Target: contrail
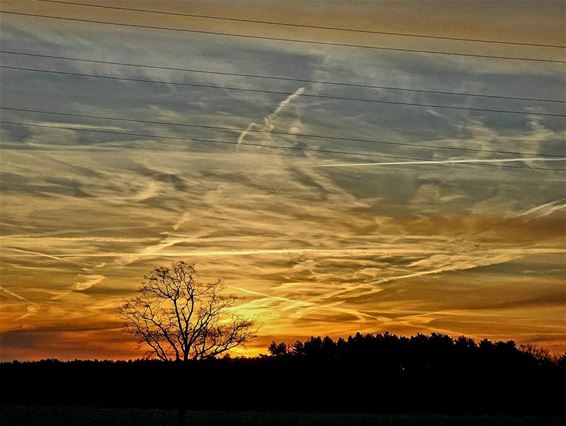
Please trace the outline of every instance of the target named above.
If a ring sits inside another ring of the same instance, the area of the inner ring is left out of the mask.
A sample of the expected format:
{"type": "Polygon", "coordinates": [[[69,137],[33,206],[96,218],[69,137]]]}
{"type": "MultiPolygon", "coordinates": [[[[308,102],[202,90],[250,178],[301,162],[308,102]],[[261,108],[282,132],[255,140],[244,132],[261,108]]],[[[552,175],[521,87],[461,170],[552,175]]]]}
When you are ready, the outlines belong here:
{"type": "Polygon", "coordinates": [[[54,260],[64,262],[70,263],[75,265],[83,267],[83,264],[81,263],[69,260],[66,257],[68,256],[57,256],[35,251],[25,250],[12,247],[6,247],[7,249],[21,253],[29,255],[44,257],[54,260]]]}
{"type": "Polygon", "coordinates": [[[24,297],[20,295],[9,290],[2,286],[0,286],[0,290],[12,296],[17,299],[27,303],[28,305],[26,309],[26,313],[15,319],[19,321],[28,317],[38,312],[39,310],[39,305],[35,303],[30,301],[24,297]]]}
{"type": "MultiPolygon", "coordinates": [[[[383,248],[373,248],[361,249],[357,248],[347,249],[296,249],[292,248],[286,249],[263,249],[206,251],[192,251],[160,252],[157,250],[138,252],[112,252],[96,253],[62,254],[58,255],[56,259],[61,260],[77,258],[95,258],[126,257],[130,256],[136,260],[140,258],[149,257],[174,257],[178,258],[185,257],[250,256],[257,255],[282,255],[308,253],[321,255],[348,256],[385,255],[383,256],[401,255],[422,254],[424,250],[415,248],[399,248],[385,247],[383,248]]],[[[566,249],[552,248],[532,248],[530,249],[506,249],[501,251],[507,253],[534,254],[561,254],[566,253],[566,249]]],[[[447,251],[439,249],[428,249],[425,253],[432,254],[442,254],[447,251]]],[[[21,255],[35,256],[39,254],[30,252],[25,252],[21,255]]],[[[169,244],[164,244],[163,247],[171,246],[169,244]]],[[[500,253],[495,250],[494,253],[500,253]]]]}
{"type": "Polygon", "coordinates": [[[519,214],[515,215],[515,217],[527,216],[531,215],[539,217],[542,217],[550,215],[557,211],[562,209],[566,209],[566,204],[561,201],[555,201],[536,206],[530,209],[519,214]]]}
{"type": "Polygon", "coordinates": [[[242,143],[250,130],[257,125],[255,122],[251,122],[245,130],[241,132],[237,139],[237,143],[238,145],[242,143]]]}
{"type": "MultiPolygon", "coordinates": [[[[279,103],[272,113],[263,118],[264,123],[263,128],[266,133],[270,133],[273,127],[272,120],[282,111],[297,97],[304,93],[304,87],[300,87],[294,92],[288,96],[282,101],[279,103]]],[[[250,130],[258,126],[255,122],[251,122],[245,130],[241,132],[237,139],[237,144],[239,145],[245,142],[245,138],[250,130]]]]}
{"type": "Polygon", "coordinates": [[[372,166],[381,166],[404,165],[436,165],[462,163],[499,163],[512,162],[535,161],[541,161],[545,162],[550,161],[566,161],[566,158],[557,158],[537,157],[523,158],[492,159],[469,159],[447,160],[441,160],[437,161],[433,160],[415,161],[391,162],[376,162],[354,163],[321,164],[315,167],[349,167],[372,166]]]}
{"type": "MultiPolygon", "coordinates": [[[[95,258],[118,257],[131,257],[137,259],[144,257],[209,257],[228,256],[283,255],[309,253],[323,255],[348,256],[381,255],[389,256],[393,255],[422,253],[422,250],[411,248],[396,248],[386,247],[384,248],[376,248],[328,249],[306,248],[260,249],[193,251],[161,252],[158,250],[145,250],[141,252],[112,252],[96,253],[62,254],[58,255],[57,258],[95,258]]],[[[426,253],[439,254],[445,253],[443,250],[435,249],[429,249],[426,253]]],[[[164,244],[157,247],[159,249],[167,247],[173,244],[164,244]]],[[[27,255],[39,255],[36,253],[30,252],[26,252],[27,255]]]]}
{"type": "Polygon", "coordinates": [[[74,292],[80,292],[88,289],[98,284],[107,278],[103,275],[87,275],[85,281],[81,282],[80,281],[75,283],[68,289],[51,298],[50,300],[57,300],[62,298],[74,292]]]}
{"type": "Polygon", "coordinates": [[[32,302],[20,295],[9,290],[2,286],[0,286],[0,290],[20,300],[24,301],[28,303],[33,304],[32,302]]]}
{"type": "Polygon", "coordinates": [[[291,101],[292,101],[299,96],[304,93],[304,87],[300,87],[294,92],[282,101],[274,111],[269,117],[272,118],[274,117],[278,114],[285,108],[289,105],[291,101]]]}
{"type": "Polygon", "coordinates": [[[233,286],[227,286],[227,288],[231,288],[250,294],[255,295],[274,300],[293,303],[296,304],[308,306],[313,306],[314,304],[306,301],[296,300],[285,297],[271,295],[264,293],[247,289],[241,287],[233,286]]]}

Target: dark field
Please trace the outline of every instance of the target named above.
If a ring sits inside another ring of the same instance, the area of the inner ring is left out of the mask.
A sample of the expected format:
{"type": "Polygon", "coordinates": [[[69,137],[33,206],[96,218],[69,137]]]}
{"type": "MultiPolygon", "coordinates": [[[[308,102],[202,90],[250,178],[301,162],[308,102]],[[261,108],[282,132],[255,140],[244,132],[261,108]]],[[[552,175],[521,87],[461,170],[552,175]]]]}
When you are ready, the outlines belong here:
{"type": "MultiPolygon", "coordinates": [[[[187,415],[187,425],[201,426],[254,425],[278,425],[309,426],[327,425],[331,426],[352,425],[369,425],[392,426],[426,425],[445,426],[451,425],[474,426],[504,426],[508,425],[535,426],[555,426],[562,425],[561,419],[555,416],[467,415],[462,416],[433,414],[417,415],[354,414],[308,413],[239,412],[218,411],[189,411],[187,415]]],[[[1,406],[0,411],[0,423],[4,426],[57,426],[61,425],[86,426],[151,426],[174,426],[176,422],[176,410],[142,409],[113,409],[70,407],[41,407],[1,406]]]]}
{"type": "Polygon", "coordinates": [[[337,344],[328,339],[312,338],[297,347],[296,351],[254,358],[225,358],[185,363],[168,363],[147,360],[127,361],[55,361],[0,363],[0,374],[4,386],[0,386],[0,422],[1,426],[50,425],[93,425],[112,426],[177,425],[177,407],[189,408],[186,425],[294,425],[392,425],[476,426],[505,425],[560,425],[563,408],[566,364],[519,350],[513,342],[492,343],[484,341],[478,346],[469,340],[459,339],[456,343],[447,336],[435,335],[403,339],[388,334],[376,336],[357,336],[337,344]]]}

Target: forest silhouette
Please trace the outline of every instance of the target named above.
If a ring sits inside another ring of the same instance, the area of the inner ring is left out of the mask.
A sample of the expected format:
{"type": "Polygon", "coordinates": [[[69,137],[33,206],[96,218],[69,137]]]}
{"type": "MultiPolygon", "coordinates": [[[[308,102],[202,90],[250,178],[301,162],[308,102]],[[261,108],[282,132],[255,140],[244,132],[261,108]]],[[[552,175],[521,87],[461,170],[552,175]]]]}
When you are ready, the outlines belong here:
{"type": "Polygon", "coordinates": [[[561,413],[566,372],[566,355],[554,356],[544,349],[507,342],[483,340],[478,342],[466,337],[455,338],[437,333],[404,337],[391,334],[357,334],[344,339],[314,337],[291,344],[274,341],[268,348],[269,354],[251,358],[232,358],[228,356],[185,363],[154,360],[116,361],[69,361],[45,360],[34,362],[12,362],[0,364],[0,375],[3,379],[2,404],[37,404],[124,407],[177,407],[180,403],[189,409],[240,410],[400,412],[474,412],[561,413]]]}

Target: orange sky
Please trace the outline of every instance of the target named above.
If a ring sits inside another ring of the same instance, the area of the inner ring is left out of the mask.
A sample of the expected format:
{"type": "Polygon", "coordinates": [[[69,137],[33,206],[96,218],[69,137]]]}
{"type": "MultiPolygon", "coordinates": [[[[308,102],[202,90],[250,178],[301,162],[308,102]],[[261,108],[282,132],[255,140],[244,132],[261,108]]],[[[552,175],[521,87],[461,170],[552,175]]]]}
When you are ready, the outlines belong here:
{"type": "MultiPolygon", "coordinates": [[[[3,124],[1,146],[0,359],[77,358],[132,358],[140,355],[130,337],[123,334],[115,308],[134,291],[142,276],[154,266],[182,258],[195,262],[204,278],[222,278],[230,291],[244,298],[238,310],[261,323],[260,336],[244,354],[261,352],[272,339],[292,341],[314,335],[344,336],[359,331],[387,331],[404,334],[441,332],[537,344],[557,352],[566,350],[565,217],[566,190],[563,172],[531,170],[523,167],[564,168],[560,160],[527,160],[513,163],[478,165],[433,162],[516,158],[507,152],[564,155],[564,120],[559,117],[420,108],[308,98],[302,93],[478,108],[553,113],[564,112],[563,104],[470,98],[249,79],[34,58],[2,54],[3,65],[81,73],[282,91],[293,95],[271,95],[53,75],[3,69],[1,75],[1,106],[131,119],[232,127],[232,132],[2,110],[2,120],[67,128],[61,129],[3,124]],[[89,130],[231,141],[235,146],[208,146],[184,140],[83,132],[89,130]],[[425,148],[282,136],[279,132],[418,144],[425,148]],[[352,166],[348,163],[388,162],[378,154],[421,159],[429,164],[352,166]],[[247,148],[246,143],[295,147],[293,152],[247,148]],[[357,156],[301,151],[306,148],[356,152],[357,156]],[[460,147],[475,148],[478,152],[458,151],[460,147]],[[450,149],[426,149],[427,144],[450,149]]],[[[417,54],[233,38],[47,20],[3,14],[1,43],[4,50],[130,63],[445,91],[556,99],[565,94],[563,66],[559,64],[417,54]]],[[[98,4],[409,33],[566,45],[562,2],[245,2],[140,1],[92,2],[98,4]]],[[[2,10],[183,28],[418,49],[564,60],[563,49],[468,43],[302,29],[112,11],[40,2],[3,0],[2,10]]]]}
{"type": "MultiPolygon", "coordinates": [[[[364,29],[471,38],[498,39],[510,41],[555,44],[563,44],[566,37],[563,30],[565,12],[561,1],[539,1],[519,0],[512,3],[492,1],[471,2],[446,0],[442,1],[435,0],[426,2],[414,0],[326,2],[322,1],[287,1],[283,2],[241,1],[131,0],[112,1],[90,0],[88,4],[129,8],[161,10],[178,13],[204,14],[229,17],[301,24],[331,26],[364,29]]],[[[128,21],[144,21],[164,25],[185,24],[207,26],[224,30],[242,28],[251,33],[284,31],[286,29],[268,25],[258,26],[241,23],[103,9],[36,1],[3,0],[2,9],[29,13],[60,14],[64,13],[68,16],[89,19],[110,18],[128,21]]],[[[340,33],[340,38],[351,36],[366,40],[368,35],[340,33]]],[[[320,30],[305,30],[320,36],[320,30]]]]}

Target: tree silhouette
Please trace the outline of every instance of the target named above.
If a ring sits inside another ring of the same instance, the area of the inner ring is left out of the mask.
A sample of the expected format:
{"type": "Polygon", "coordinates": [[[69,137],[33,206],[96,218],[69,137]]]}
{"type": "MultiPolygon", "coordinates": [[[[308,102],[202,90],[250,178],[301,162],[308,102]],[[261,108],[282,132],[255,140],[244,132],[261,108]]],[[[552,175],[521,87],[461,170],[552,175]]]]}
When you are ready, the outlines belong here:
{"type": "Polygon", "coordinates": [[[150,274],[145,276],[139,289],[139,295],[130,299],[119,308],[119,313],[125,320],[125,331],[138,337],[138,344],[149,348],[148,355],[156,357],[164,361],[183,361],[208,359],[241,345],[253,337],[253,321],[243,318],[232,311],[237,300],[235,296],[221,294],[224,288],[220,280],[204,283],[200,281],[193,265],[181,260],[169,266],[161,266],[154,268],[150,274]]]}
{"type": "MultiPolygon", "coordinates": [[[[466,337],[453,338],[439,333],[402,336],[386,333],[357,333],[346,338],[312,337],[299,340],[292,344],[274,341],[269,347],[270,356],[261,355],[253,358],[223,357],[188,363],[153,360],[119,361],[69,361],[45,360],[38,362],[0,362],[0,376],[6,385],[0,388],[0,414],[5,406],[39,405],[149,407],[178,407],[178,425],[185,425],[187,405],[196,410],[291,412],[311,411],[326,412],[434,413],[486,415],[543,415],[537,424],[559,424],[564,412],[564,384],[566,380],[566,354],[558,356],[536,347],[518,345],[512,341],[507,342],[484,340],[478,342],[466,337]],[[108,383],[127,384],[127,393],[122,386],[108,386],[108,383]]],[[[502,417],[499,422],[495,418],[480,423],[507,424],[502,417]]],[[[319,423],[331,424],[331,417],[319,423]]],[[[476,424],[471,420],[465,424],[476,424]]]]}
{"type": "MultiPolygon", "coordinates": [[[[155,267],[152,272],[144,277],[138,296],[130,299],[119,308],[119,313],[125,320],[125,331],[136,336],[140,347],[145,346],[149,347],[148,356],[155,356],[163,361],[173,361],[186,363],[190,360],[204,360],[209,359],[245,343],[253,337],[253,321],[238,316],[233,310],[237,297],[221,294],[224,287],[220,280],[204,283],[200,281],[194,266],[181,260],[167,266],[155,267]]],[[[186,419],[186,402],[181,399],[178,411],[177,425],[184,426],[186,419]]]]}
{"type": "Polygon", "coordinates": [[[269,345],[268,350],[268,352],[273,356],[277,357],[287,355],[289,352],[289,348],[285,342],[280,342],[278,343],[274,341],[269,345]]]}

